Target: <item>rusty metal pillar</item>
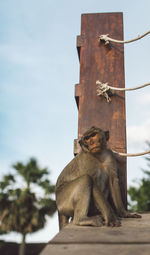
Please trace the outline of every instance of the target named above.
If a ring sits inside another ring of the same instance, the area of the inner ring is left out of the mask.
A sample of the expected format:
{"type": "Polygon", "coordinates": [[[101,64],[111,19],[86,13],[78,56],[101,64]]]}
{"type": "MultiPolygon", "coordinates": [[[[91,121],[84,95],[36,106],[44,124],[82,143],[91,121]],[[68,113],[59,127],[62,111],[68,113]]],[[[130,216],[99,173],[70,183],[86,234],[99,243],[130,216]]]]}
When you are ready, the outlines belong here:
{"type": "MultiPolygon", "coordinates": [[[[111,101],[109,104],[105,98],[96,96],[96,81],[107,82],[112,86],[121,87],[125,87],[124,64],[124,45],[112,43],[107,46],[103,43],[99,43],[99,36],[102,34],[107,34],[111,37],[119,40],[123,40],[123,17],[122,13],[97,13],[95,14],[83,14],[81,20],[81,35],[77,37],[77,46],[80,63],[80,83],[75,86],[75,95],[77,106],[79,111],[78,130],[78,138],[75,142],[74,150],[75,154],[79,152],[79,146],[77,141],[87,129],[92,126],[96,126],[110,131],[110,138],[108,146],[113,150],[121,152],[126,152],[126,127],[125,104],[125,96],[123,92],[118,91],[111,97],[111,101]]],[[[126,159],[121,159],[122,161],[119,167],[119,177],[123,200],[126,207],[126,198],[127,194],[126,181],[126,159]]]]}

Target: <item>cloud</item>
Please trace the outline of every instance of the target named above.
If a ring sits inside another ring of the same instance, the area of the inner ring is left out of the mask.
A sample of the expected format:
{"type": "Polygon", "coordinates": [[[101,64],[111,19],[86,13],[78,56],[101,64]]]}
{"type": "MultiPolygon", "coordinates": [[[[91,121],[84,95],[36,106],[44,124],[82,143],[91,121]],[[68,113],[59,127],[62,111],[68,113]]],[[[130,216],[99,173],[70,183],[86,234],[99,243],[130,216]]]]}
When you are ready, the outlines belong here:
{"type": "Polygon", "coordinates": [[[138,99],[139,103],[145,105],[149,106],[150,104],[150,92],[148,93],[143,94],[140,98],[139,96],[138,99]]]}
{"type": "Polygon", "coordinates": [[[144,148],[145,142],[146,140],[150,141],[150,120],[146,120],[145,122],[140,125],[133,125],[128,127],[127,130],[128,143],[128,147],[129,149],[131,148],[137,150],[141,148],[144,148]]]}

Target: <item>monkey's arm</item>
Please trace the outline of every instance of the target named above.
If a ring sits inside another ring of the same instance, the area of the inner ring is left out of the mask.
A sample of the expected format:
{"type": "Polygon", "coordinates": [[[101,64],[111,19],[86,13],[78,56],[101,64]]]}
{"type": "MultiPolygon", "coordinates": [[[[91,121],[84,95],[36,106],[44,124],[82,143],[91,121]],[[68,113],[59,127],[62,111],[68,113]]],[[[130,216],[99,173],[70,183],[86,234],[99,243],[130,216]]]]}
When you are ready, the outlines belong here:
{"type": "Polygon", "coordinates": [[[59,226],[59,230],[60,230],[65,227],[68,223],[68,217],[64,215],[63,215],[58,212],[59,226]]]}
{"type": "Polygon", "coordinates": [[[123,217],[126,215],[126,211],[123,204],[121,195],[121,191],[120,189],[118,177],[115,171],[116,170],[111,170],[110,178],[109,180],[110,186],[110,190],[113,202],[117,211],[118,216],[123,217]]]}
{"type": "Polygon", "coordinates": [[[122,201],[121,192],[119,184],[119,181],[117,175],[115,171],[113,171],[111,172],[110,181],[110,185],[112,197],[115,207],[117,211],[118,216],[122,217],[123,218],[141,218],[141,215],[140,215],[136,213],[130,213],[126,210],[125,209],[122,201]]]}
{"type": "Polygon", "coordinates": [[[109,181],[109,189],[110,195],[113,201],[113,203],[117,212],[118,216],[122,217],[125,213],[126,212],[123,204],[121,194],[118,177],[117,172],[117,164],[116,159],[113,154],[112,151],[108,150],[107,150],[103,157],[104,159],[103,163],[104,171],[106,171],[108,173],[109,181]]]}
{"type": "Polygon", "coordinates": [[[105,224],[108,226],[120,226],[121,224],[119,220],[115,215],[111,207],[108,202],[105,198],[96,184],[94,184],[93,187],[93,195],[95,204],[97,208],[102,214],[103,217],[105,221],[105,224]]]}

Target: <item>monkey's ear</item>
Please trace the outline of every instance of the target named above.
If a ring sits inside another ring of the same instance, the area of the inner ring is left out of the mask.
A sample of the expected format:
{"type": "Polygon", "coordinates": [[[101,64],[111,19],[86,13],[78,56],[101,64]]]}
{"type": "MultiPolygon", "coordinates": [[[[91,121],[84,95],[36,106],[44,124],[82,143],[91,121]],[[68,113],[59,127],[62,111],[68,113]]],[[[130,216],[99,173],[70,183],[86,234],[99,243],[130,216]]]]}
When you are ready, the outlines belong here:
{"type": "Polygon", "coordinates": [[[89,152],[88,145],[84,143],[84,139],[82,138],[78,141],[80,145],[82,150],[86,152],[88,152],[88,150],[89,152]]]}
{"type": "Polygon", "coordinates": [[[107,142],[109,139],[109,131],[105,131],[105,136],[107,142]]]}
{"type": "Polygon", "coordinates": [[[83,142],[83,140],[81,138],[78,142],[82,148],[83,142]]]}

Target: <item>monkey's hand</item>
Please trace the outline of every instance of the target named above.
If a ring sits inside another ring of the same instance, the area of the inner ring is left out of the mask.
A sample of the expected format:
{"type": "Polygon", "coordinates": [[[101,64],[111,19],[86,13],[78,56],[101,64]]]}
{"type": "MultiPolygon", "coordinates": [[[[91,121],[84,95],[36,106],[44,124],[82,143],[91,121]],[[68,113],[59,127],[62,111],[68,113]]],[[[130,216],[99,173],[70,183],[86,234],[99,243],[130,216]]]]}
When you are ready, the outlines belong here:
{"type": "Polygon", "coordinates": [[[109,216],[105,218],[105,224],[106,226],[117,227],[121,226],[121,222],[119,218],[118,218],[113,214],[109,215],[109,216]]]}

